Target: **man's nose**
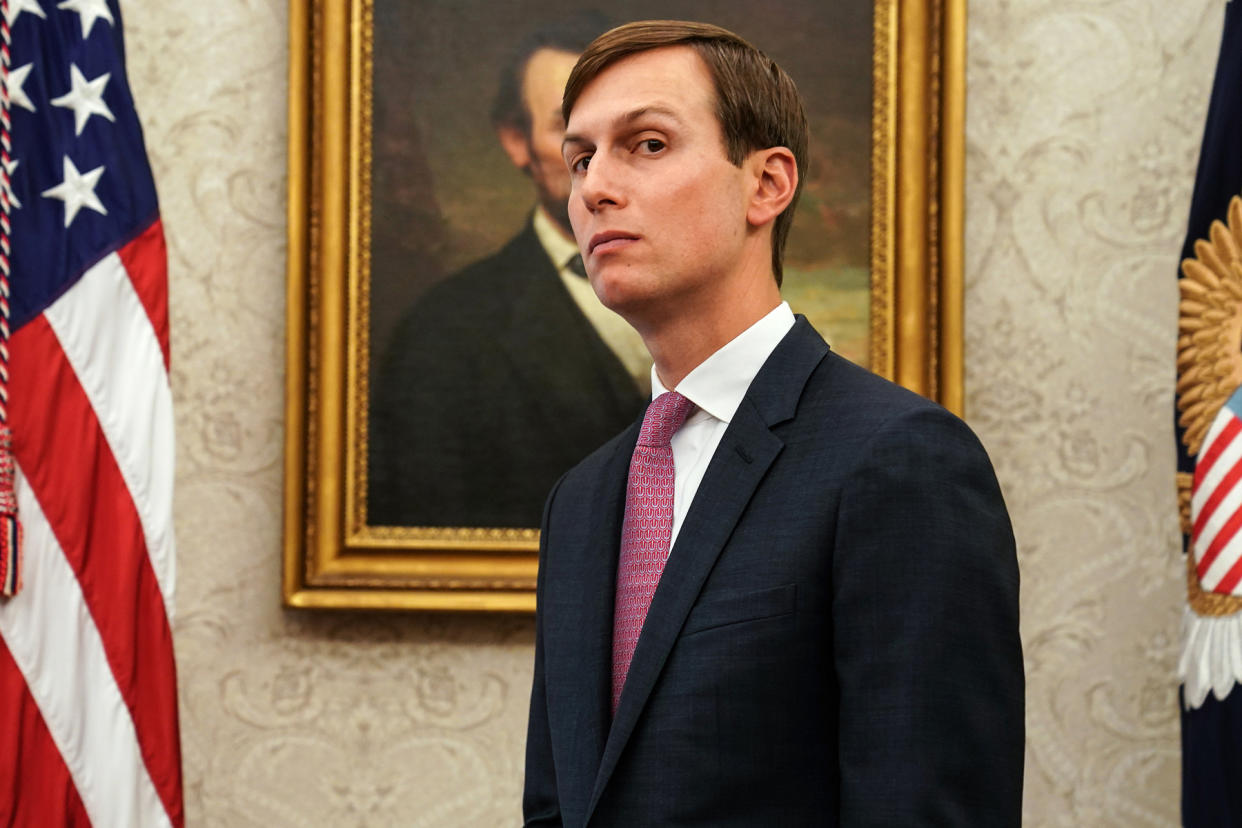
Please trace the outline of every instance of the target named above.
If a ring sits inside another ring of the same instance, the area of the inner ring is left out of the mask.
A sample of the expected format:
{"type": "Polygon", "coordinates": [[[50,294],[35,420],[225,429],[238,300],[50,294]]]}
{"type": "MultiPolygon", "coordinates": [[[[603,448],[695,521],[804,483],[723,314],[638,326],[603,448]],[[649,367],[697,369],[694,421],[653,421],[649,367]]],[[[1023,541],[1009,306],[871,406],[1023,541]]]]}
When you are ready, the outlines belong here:
{"type": "Polygon", "coordinates": [[[621,206],[624,202],[619,174],[616,166],[598,155],[591,158],[581,181],[580,192],[586,208],[592,212],[610,206],[614,207],[621,206]]]}

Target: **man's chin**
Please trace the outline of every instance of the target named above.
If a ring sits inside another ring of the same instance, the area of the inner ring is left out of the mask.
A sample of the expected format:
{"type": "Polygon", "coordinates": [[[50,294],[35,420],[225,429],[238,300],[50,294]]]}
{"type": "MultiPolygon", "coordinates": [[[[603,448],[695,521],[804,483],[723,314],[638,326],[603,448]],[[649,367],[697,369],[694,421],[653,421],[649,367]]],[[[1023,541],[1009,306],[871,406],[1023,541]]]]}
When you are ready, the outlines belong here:
{"type": "Polygon", "coordinates": [[[605,307],[622,317],[633,327],[641,331],[643,321],[649,316],[653,307],[660,304],[659,299],[642,290],[631,282],[611,280],[605,275],[601,277],[593,275],[590,280],[597,296],[605,307]]]}

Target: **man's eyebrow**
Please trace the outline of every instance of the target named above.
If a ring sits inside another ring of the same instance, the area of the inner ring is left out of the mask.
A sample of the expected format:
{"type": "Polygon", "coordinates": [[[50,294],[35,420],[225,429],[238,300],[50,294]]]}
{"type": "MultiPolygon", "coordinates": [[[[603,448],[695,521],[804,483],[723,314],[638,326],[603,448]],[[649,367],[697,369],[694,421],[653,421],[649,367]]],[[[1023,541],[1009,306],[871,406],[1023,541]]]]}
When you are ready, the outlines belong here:
{"type": "Polygon", "coordinates": [[[617,123],[630,123],[650,115],[663,116],[679,123],[683,123],[682,119],[679,115],[673,108],[659,104],[654,104],[633,110],[621,116],[617,119],[617,123]]]}
{"type": "MultiPolygon", "coordinates": [[[[673,108],[660,104],[654,104],[640,107],[617,116],[613,121],[614,125],[627,125],[648,116],[658,116],[667,118],[679,124],[684,124],[684,120],[673,108]]],[[[572,145],[582,145],[592,143],[581,135],[574,133],[566,133],[562,143],[562,149],[572,145]]]]}

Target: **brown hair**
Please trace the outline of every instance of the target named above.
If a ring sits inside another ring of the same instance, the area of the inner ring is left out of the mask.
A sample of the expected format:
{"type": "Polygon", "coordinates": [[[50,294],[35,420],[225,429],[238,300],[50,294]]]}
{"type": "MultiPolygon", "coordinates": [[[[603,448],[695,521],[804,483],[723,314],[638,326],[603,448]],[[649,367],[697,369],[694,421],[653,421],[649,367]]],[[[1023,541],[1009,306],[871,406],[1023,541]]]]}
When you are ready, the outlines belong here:
{"type": "Polygon", "coordinates": [[[794,197],[772,226],[772,267],[778,286],[783,278],[783,253],[806,171],[809,131],[802,100],[792,79],[775,62],[739,36],[715,25],[684,21],[636,21],[613,29],[597,37],[581,55],[567,82],[561,110],[567,123],[575,102],[587,85],[609,66],[629,55],[664,47],[683,45],[693,48],[705,63],[716,87],[716,113],[724,137],[726,158],[739,167],[751,152],[778,146],[788,148],[796,158],[798,182],[794,197]]]}

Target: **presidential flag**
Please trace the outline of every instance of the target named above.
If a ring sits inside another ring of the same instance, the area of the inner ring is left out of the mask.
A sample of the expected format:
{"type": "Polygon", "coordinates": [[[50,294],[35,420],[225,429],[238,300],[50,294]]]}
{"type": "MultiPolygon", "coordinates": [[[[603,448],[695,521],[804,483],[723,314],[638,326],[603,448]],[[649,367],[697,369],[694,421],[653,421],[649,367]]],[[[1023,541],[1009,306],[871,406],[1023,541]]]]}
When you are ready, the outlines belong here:
{"type": "Polygon", "coordinates": [[[1242,263],[1242,73],[1242,3],[1232,0],[1225,9],[1224,33],[1203,139],[1179,281],[1180,292],[1176,400],[1179,501],[1185,548],[1188,595],[1180,666],[1183,770],[1182,816],[1187,827],[1242,825],[1242,638],[1242,454],[1242,263]]]}
{"type": "MultiPolygon", "coordinates": [[[[0,261],[10,276],[8,374],[0,370],[0,393],[11,431],[16,511],[22,530],[20,555],[7,561],[9,597],[0,597],[0,823],[14,825],[182,825],[183,808],[175,674],[170,621],[173,609],[174,559],[172,517],[173,443],[165,246],[153,181],[126,76],[120,9],[114,0],[6,0],[3,19],[4,100],[2,126],[0,261]]],[[[0,473],[7,455],[0,444],[0,473]]]]}

